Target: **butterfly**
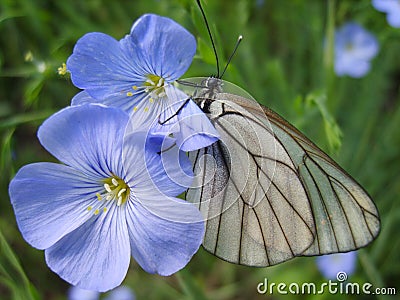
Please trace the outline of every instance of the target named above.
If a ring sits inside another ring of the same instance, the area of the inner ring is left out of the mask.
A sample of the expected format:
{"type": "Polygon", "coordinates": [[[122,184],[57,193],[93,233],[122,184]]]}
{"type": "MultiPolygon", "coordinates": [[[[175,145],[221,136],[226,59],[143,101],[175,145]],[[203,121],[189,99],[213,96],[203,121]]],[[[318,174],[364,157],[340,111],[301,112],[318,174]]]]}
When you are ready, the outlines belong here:
{"type": "Polygon", "coordinates": [[[219,141],[205,148],[189,153],[195,175],[195,181],[186,193],[186,200],[198,206],[206,220],[206,231],[203,243],[204,248],[216,256],[233,263],[254,266],[268,266],[277,264],[297,256],[309,256],[351,251],[367,245],[378,236],[380,228],[379,214],[376,207],[367,193],[354,179],[326,154],[291,124],[270,109],[259,104],[237,86],[217,78],[206,78],[184,79],[183,84],[196,87],[192,98],[207,115],[221,136],[219,141]],[[227,92],[234,89],[235,93],[227,92]]]}
{"type": "MultiPolygon", "coordinates": [[[[380,229],[380,222],[378,210],[368,194],[347,172],[296,128],[272,110],[258,103],[248,93],[231,83],[222,80],[220,75],[214,77],[186,79],[179,82],[182,86],[207,116],[220,134],[220,140],[205,148],[189,153],[196,176],[194,182],[185,195],[187,201],[197,205],[206,220],[206,230],[203,243],[204,248],[216,256],[229,262],[251,266],[271,266],[298,256],[311,256],[350,251],[366,246],[378,236],[380,229]]],[[[218,63],[218,59],[210,30],[199,0],[197,1],[204,17],[218,63]]],[[[236,51],[237,45],[227,63],[236,51]]]]}

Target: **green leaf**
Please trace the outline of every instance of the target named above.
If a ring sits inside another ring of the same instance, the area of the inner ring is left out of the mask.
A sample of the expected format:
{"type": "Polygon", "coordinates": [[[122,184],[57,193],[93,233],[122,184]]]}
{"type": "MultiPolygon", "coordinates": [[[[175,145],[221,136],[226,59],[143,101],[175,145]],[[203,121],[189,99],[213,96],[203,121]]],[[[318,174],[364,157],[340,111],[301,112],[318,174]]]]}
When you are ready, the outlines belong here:
{"type": "Polygon", "coordinates": [[[205,42],[202,38],[198,38],[198,50],[201,61],[202,60],[207,63],[211,65],[215,65],[215,56],[213,51],[211,47],[209,42],[205,42]]]}
{"type": "Polygon", "coordinates": [[[29,281],[22,268],[16,256],[8,244],[0,230],[0,274],[1,282],[8,287],[12,295],[12,299],[17,300],[34,300],[41,299],[33,286],[29,281]]]}
{"type": "Polygon", "coordinates": [[[17,114],[11,117],[1,120],[0,121],[0,129],[4,128],[8,128],[17,126],[21,124],[36,121],[40,121],[45,119],[55,112],[51,110],[45,110],[43,111],[31,112],[29,113],[17,114]]]}
{"type": "Polygon", "coordinates": [[[329,111],[327,107],[326,102],[327,97],[325,92],[314,92],[307,95],[306,100],[306,104],[316,105],[323,119],[324,124],[324,128],[329,146],[332,152],[336,152],[340,149],[342,140],[343,134],[340,128],[332,114],[329,111]]]}

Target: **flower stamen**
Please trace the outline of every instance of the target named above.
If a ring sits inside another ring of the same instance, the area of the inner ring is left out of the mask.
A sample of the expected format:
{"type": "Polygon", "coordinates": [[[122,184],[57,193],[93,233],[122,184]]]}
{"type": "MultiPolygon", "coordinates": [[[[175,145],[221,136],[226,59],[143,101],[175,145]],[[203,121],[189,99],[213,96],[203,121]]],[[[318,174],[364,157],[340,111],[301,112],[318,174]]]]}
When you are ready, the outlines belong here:
{"type": "Polygon", "coordinates": [[[117,187],[118,186],[118,182],[115,178],[111,178],[113,179],[111,180],[113,184],[113,185],[117,187]]]}
{"type": "MultiPolygon", "coordinates": [[[[106,194],[104,195],[106,201],[110,201],[115,200],[118,207],[119,206],[120,206],[127,201],[128,197],[129,199],[130,190],[127,184],[120,178],[116,176],[115,176],[108,178],[103,181],[105,183],[103,184],[106,194]]],[[[99,200],[99,196],[96,194],[98,198],[99,200]]]]}
{"type": "Polygon", "coordinates": [[[144,83],[143,84],[146,93],[150,94],[150,98],[152,99],[156,99],[164,97],[166,95],[165,90],[166,83],[164,78],[160,76],[151,74],[148,74],[144,83]]]}
{"type": "Polygon", "coordinates": [[[98,192],[95,194],[98,200],[101,201],[105,200],[105,202],[97,204],[94,206],[89,206],[86,208],[88,212],[92,212],[96,216],[100,214],[101,212],[105,213],[109,210],[108,204],[111,201],[115,200],[115,204],[119,207],[125,203],[129,199],[130,191],[129,187],[122,179],[117,176],[113,175],[112,177],[107,178],[103,180],[104,191],[101,193],[98,192]]]}
{"type": "Polygon", "coordinates": [[[145,82],[150,84],[150,86],[154,86],[155,84],[149,77],[145,82]]]}
{"type": "Polygon", "coordinates": [[[104,186],[105,190],[109,193],[112,193],[112,191],[109,184],[107,183],[105,183],[104,186]]]}
{"type": "Polygon", "coordinates": [[[126,189],[124,188],[122,189],[118,192],[117,197],[120,198],[123,193],[126,192],[126,189]]]}

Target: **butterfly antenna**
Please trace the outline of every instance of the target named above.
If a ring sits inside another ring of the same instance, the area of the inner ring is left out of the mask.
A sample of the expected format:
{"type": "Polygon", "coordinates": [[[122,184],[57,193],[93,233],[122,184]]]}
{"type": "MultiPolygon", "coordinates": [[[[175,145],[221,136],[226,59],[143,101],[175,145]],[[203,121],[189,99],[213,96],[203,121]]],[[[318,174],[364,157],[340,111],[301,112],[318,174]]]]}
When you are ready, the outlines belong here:
{"type": "Polygon", "coordinates": [[[243,38],[241,34],[238,38],[238,39],[234,48],[230,56],[220,77],[218,78],[222,79],[222,78],[225,73],[227,69],[227,68],[236,52],[236,49],[237,51],[239,45],[243,38]]]}
{"type": "Polygon", "coordinates": [[[199,7],[203,17],[211,42],[216,60],[217,70],[217,78],[220,78],[219,73],[220,75],[219,65],[219,61],[218,56],[213,38],[205,13],[201,4],[200,0],[197,0],[197,3],[199,7]]]}

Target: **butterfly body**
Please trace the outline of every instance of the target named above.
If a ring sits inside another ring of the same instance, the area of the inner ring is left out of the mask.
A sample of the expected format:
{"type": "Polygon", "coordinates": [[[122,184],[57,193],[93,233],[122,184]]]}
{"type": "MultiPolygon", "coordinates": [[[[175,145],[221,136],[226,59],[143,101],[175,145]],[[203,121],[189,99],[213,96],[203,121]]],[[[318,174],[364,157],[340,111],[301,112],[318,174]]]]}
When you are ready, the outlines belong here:
{"type": "Polygon", "coordinates": [[[277,264],[297,256],[318,255],[339,252],[346,252],[365,246],[378,235],[380,226],[378,211],[370,198],[360,185],[326,154],[293,126],[267,107],[261,106],[246,93],[230,83],[211,77],[204,79],[193,79],[192,82],[200,87],[193,93],[193,99],[206,114],[221,135],[220,140],[208,147],[189,154],[196,177],[195,182],[186,195],[186,199],[198,206],[206,220],[206,232],[203,244],[206,250],[229,262],[253,266],[267,266],[277,264]]]}

